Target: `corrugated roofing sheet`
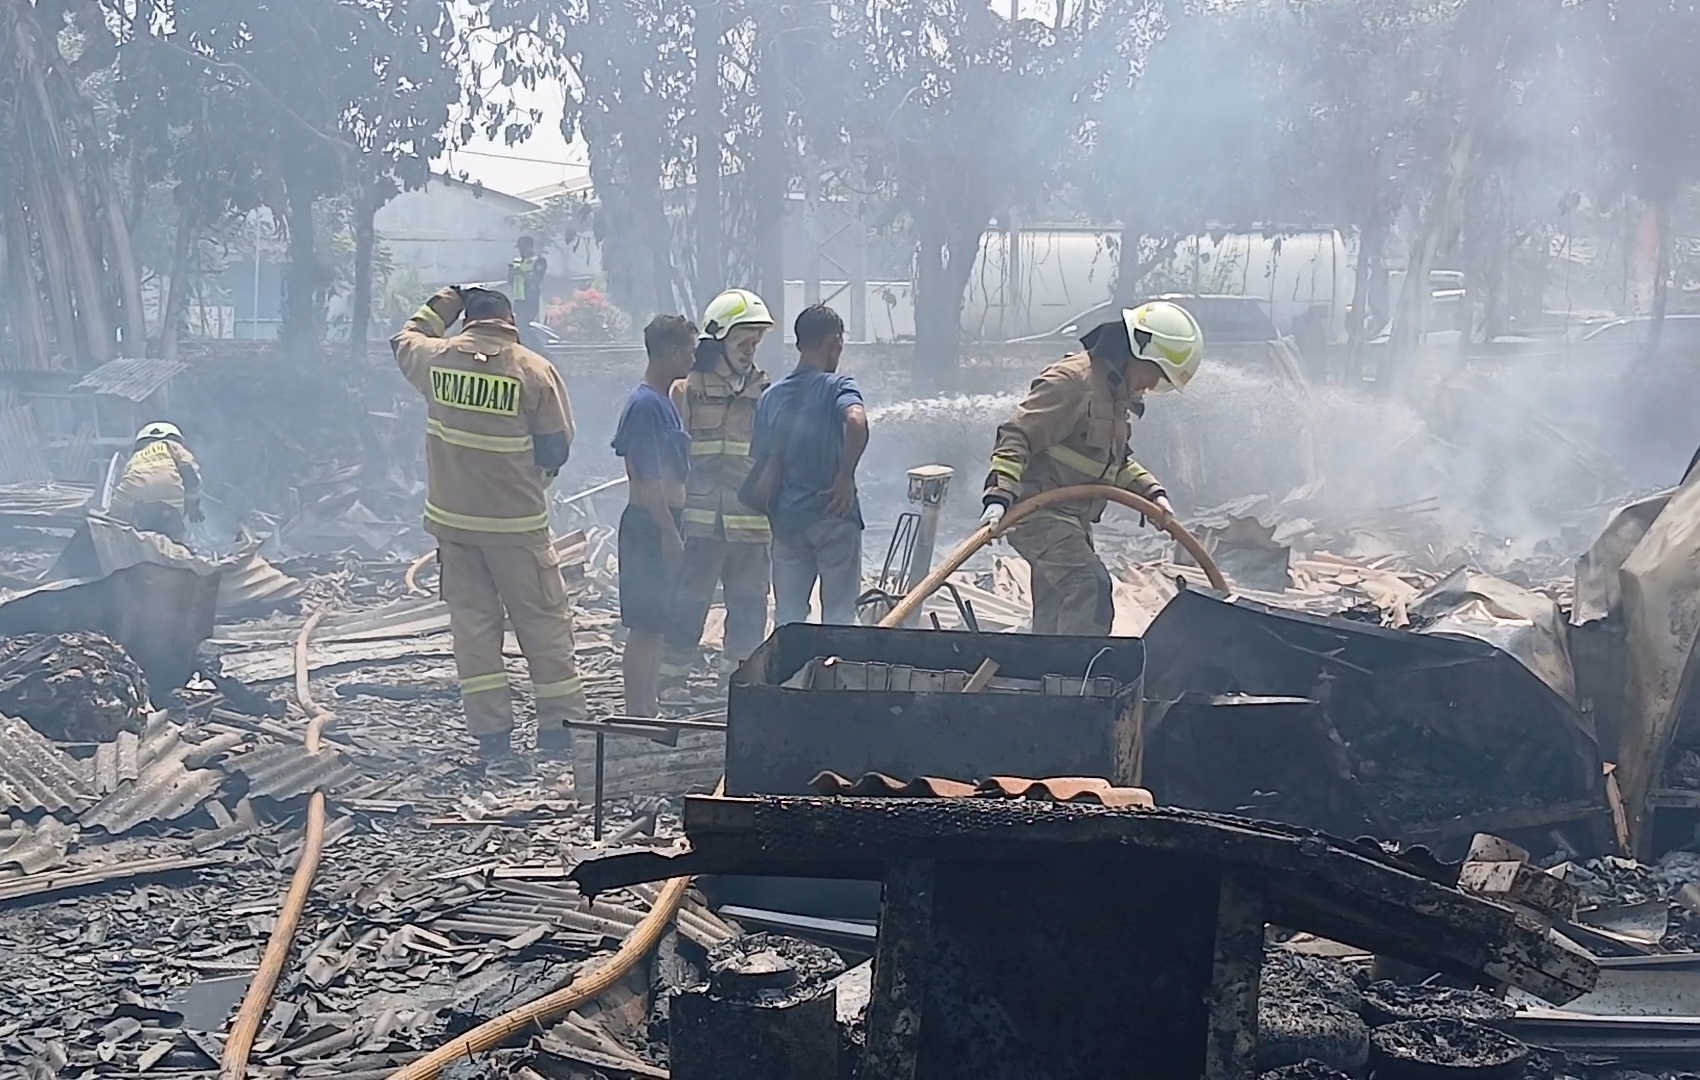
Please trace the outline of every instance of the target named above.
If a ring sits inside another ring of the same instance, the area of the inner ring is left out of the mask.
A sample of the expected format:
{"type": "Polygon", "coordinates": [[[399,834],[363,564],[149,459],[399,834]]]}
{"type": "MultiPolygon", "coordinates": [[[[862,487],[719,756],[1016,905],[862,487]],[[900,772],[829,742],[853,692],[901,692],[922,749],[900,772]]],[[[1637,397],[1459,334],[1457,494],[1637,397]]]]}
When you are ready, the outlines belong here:
{"type": "Polygon", "coordinates": [[[198,745],[182,741],[180,727],[156,713],[137,742],[132,758],[121,742],[113,752],[113,771],[103,776],[102,751],[98,750],[92,769],[97,787],[103,780],[117,780],[112,792],[80,816],[79,822],[84,828],[99,829],[117,836],[148,822],[177,820],[198,807],[221,786],[224,776],[219,770],[185,767],[184,759],[197,751],[198,745]],[[138,771],[133,779],[123,779],[116,774],[129,768],[128,757],[138,771]]]}
{"type": "Polygon", "coordinates": [[[145,823],[176,820],[197,808],[222,784],[224,774],[212,769],[187,769],[178,757],[152,763],[136,780],[123,782],[118,790],[82,815],[78,822],[86,828],[101,829],[112,835],[123,834],[145,823]]]}
{"type": "Polygon", "coordinates": [[[51,817],[45,817],[35,826],[17,822],[11,829],[0,833],[0,878],[25,876],[49,869],[64,862],[71,846],[75,842],[78,832],[75,826],[67,825],[51,817]]]}
{"type": "Polygon", "coordinates": [[[312,755],[299,746],[274,746],[260,749],[227,760],[223,767],[229,771],[242,774],[248,781],[248,797],[261,796],[281,801],[305,796],[318,788],[333,796],[359,785],[367,779],[349,758],[335,751],[323,751],[312,755]]]}
{"type": "Polygon", "coordinates": [[[72,386],[72,390],[82,390],[121,397],[140,404],[189,365],[180,361],[148,357],[144,358],[119,358],[98,367],[72,386]]]}
{"type": "Polygon", "coordinates": [[[1139,788],[1117,787],[1105,779],[1086,777],[1061,777],[1036,780],[1012,777],[991,777],[977,783],[930,777],[921,777],[905,782],[880,773],[868,773],[854,781],[829,771],[823,771],[810,783],[813,790],[825,796],[936,798],[999,798],[1096,805],[1123,808],[1151,808],[1156,804],[1150,792],[1139,788]]]}
{"type": "Polygon", "coordinates": [[[117,791],[121,783],[135,780],[140,774],[139,737],[131,732],[120,732],[115,742],[99,744],[93,759],[93,789],[98,794],[105,795],[117,791]]]}
{"type": "Polygon", "coordinates": [[[28,813],[39,811],[78,813],[93,800],[82,769],[72,759],[58,751],[52,743],[22,720],[0,715],[0,810],[18,810],[28,813]]]}

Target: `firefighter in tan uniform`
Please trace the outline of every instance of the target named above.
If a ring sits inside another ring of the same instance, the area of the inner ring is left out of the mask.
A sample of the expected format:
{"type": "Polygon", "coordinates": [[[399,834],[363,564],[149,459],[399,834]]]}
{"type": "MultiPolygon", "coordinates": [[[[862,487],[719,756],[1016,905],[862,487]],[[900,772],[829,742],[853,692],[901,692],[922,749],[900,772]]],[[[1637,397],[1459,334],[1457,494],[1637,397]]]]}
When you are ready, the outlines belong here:
{"type": "Polygon", "coordinates": [[[737,495],[753,464],[750,453],[757,403],[771,380],[754,362],[757,346],[774,323],[764,302],[748,290],[732,289],[717,296],[706,308],[693,371],[673,386],[672,397],[691,440],[691,465],[683,514],[684,554],[675,601],[675,621],[668,635],[661,674],[664,697],[678,699],[696,656],[716,585],[722,586],[726,616],[721,667],[722,680],[756,649],[765,635],[771,577],[769,520],[741,504],[737,495]]]}
{"type": "Polygon", "coordinates": [[[525,764],[509,746],[513,723],[508,676],[503,663],[504,609],[527,662],[537,706],[540,753],[554,757],[570,750],[569,722],[587,716],[583,685],[576,668],[570,609],[558,557],[549,537],[547,486],[567,460],[574,428],[567,391],[554,366],[519,344],[512,306],[502,293],[479,288],[448,288],[436,293],[391,341],[400,370],[426,399],[428,487],[424,527],[438,539],[441,596],[449,608],[456,664],[468,728],[478,741],[483,762],[505,772],[524,773],[525,764]],[[446,337],[448,327],[464,316],[460,333],[446,337]]]}
{"type": "Polygon", "coordinates": [[[184,443],[181,432],[175,424],[155,421],[142,428],[137,435],[133,450],[114,492],[109,511],[111,518],[130,525],[136,530],[160,533],[179,543],[184,540],[187,523],[205,520],[200,508],[201,480],[197,462],[184,443]]]}
{"type": "MultiPolygon", "coordinates": [[[[1129,456],[1130,414],[1142,415],[1144,394],[1183,387],[1197,371],[1203,354],[1203,335],[1192,315],[1173,303],[1154,302],[1122,312],[1121,320],[1099,326],[1081,339],[1085,349],[1045,368],[1007,422],[999,427],[983,498],[983,523],[996,524],[1013,503],[1048,490],[1084,483],[1109,483],[1149,499],[1171,515],[1174,511],[1160,482],[1129,456]]],[[[1033,602],[1032,633],[1104,637],[1111,629],[1114,614],[1112,578],[1093,549],[1092,525],[1100,519],[1107,500],[1090,499],[1038,510],[1013,526],[1005,536],[1030,565],[1033,602]]]]}

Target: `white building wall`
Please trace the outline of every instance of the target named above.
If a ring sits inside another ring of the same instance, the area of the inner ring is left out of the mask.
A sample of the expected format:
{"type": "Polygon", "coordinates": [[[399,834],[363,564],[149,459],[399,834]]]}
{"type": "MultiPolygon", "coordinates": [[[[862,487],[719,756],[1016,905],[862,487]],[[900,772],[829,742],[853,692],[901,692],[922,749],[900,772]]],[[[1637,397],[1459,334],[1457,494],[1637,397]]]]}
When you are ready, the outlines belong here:
{"type": "Polygon", "coordinates": [[[515,256],[514,244],[522,231],[515,218],[533,206],[523,200],[457,183],[433,181],[427,188],[402,193],[379,210],[374,222],[381,244],[390,251],[397,270],[414,270],[427,285],[505,280],[507,263],[515,256]]]}

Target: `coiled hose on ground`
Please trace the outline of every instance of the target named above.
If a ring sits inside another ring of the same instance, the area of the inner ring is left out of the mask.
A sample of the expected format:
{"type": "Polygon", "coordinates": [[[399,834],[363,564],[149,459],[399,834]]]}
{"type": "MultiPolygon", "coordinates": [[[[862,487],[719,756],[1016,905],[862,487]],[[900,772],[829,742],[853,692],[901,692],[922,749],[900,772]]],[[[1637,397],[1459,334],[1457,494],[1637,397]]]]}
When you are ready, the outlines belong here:
{"type": "MultiPolygon", "coordinates": [[[[691,878],[681,877],[667,880],[649,913],[625,938],[614,955],[562,989],[484,1023],[392,1073],[387,1080],[435,1080],[447,1065],[490,1051],[532,1027],[539,1030],[611,988],[657,944],[682,903],[691,878]]],[[[983,527],[968,538],[896,606],[878,625],[887,628],[900,626],[931,593],[975,553],[1030,513],[1058,503],[1101,497],[1126,506],[1157,522],[1193,555],[1215,588],[1226,593],[1229,585],[1201,544],[1159,507],[1138,496],[1107,485],[1081,485],[1043,493],[1012,507],[998,525],[983,527]]]]}

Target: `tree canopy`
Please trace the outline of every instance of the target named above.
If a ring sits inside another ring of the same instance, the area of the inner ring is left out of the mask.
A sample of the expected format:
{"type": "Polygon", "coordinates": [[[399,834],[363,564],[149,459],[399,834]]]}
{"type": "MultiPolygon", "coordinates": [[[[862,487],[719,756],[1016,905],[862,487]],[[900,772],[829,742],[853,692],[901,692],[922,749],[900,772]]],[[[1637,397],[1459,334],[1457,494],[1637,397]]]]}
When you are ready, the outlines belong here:
{"type": "MultiPolygon", "coordinates": [[[[0,210],[4,341],[29,367],[80,367],[122,354],[174,350],[190,295],[235,220],[262,208],[288,243],[283,344],[311,347],[323,339],[341,231],[352,249],[350,336],[359,349],[373,302],[374,214],[394,194],[426,184],[432,159],[479,136],[520,143],[540,121],[538,86],[567,87],[564,133],[588,143],[595,199],[542,218],[600,241],[608,290],[628,310],[694,310],[726,284],[754,285],[782,308],[786,208],[828,199],[914,250],[917,369],[942,380],[957,362],[963,297],[986,231],[1049,219],[1093,225],[1116,234],[1117,297],[1130,300],[1176,238],[1226,228],[1336,227],[1357,244],[1358,297],[1384,294],[1390,259],[1418,278],[1440,262],[1465,266],[1485,291],[1490,329],[1537,300],[1513,266],[1538,264],[1583,215],[1622,236],[1650,221],[1668,270],[1685,195],[1700,177],[1700,111],[1689,69],[1700,26],[1695,0],[868,0],[860,4],[763,4],[742,0],[23,0],[0,11],[0,121],[12,149],[0,169],[15,198],[0,210]]],[[[1425,290],[1410,290],[1406,311],[1360,302],[1353,330],[1418,326],[1425,290]]]]}

